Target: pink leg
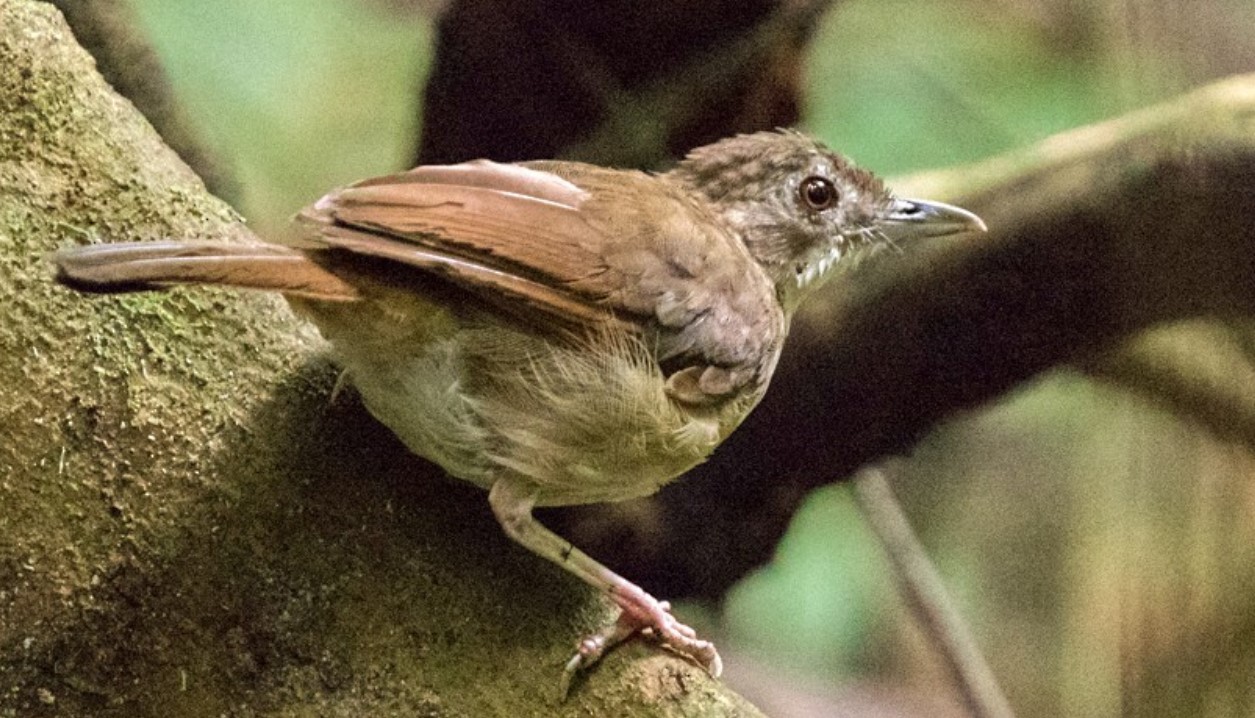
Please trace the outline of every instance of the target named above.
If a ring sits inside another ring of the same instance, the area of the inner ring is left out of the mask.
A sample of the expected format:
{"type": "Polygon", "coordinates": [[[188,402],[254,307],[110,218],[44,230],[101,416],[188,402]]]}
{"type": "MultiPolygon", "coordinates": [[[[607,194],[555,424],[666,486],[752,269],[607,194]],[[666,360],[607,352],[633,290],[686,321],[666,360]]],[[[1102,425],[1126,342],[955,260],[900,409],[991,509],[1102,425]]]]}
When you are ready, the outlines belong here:
{"type": "Polygon", "coordinates": [[[669,648],[693,660],[716,677],[722,672],[721,660],[713,644],[697,638],[693,629],[677,621],[670,612],[669,604],[659,601],[637,586],[602,565],[536,521],[531,514],[535,499],[528,489],[509,479],[501,479],[493,485],[488,497],[494,513],[508,536],[533,552],[557,564],[610,596],[622,611],[617,621],[581,641],[577,654],[567,664],[564,679],[564,687],[575,673],[594,664],[610,649],[639,632],[647,633],[669,648]]]}

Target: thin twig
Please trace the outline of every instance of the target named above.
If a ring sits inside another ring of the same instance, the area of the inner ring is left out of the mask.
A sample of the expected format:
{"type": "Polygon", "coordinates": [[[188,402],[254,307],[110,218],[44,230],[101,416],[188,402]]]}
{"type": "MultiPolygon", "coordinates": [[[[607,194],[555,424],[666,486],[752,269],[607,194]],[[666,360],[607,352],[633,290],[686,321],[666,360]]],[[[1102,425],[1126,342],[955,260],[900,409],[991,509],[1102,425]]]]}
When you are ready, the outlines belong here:
{"type": "Polygon", "coordinates": [[[935,567],[928,557],[895,498],[882,467],[866,468],[853,482],[855,498],[869,525],[886,551],[902,593],[921,626],[932,639],[973,716],[977,718],[1014,718],[1012,709],[966,625],[949,596],[935,567]]]}

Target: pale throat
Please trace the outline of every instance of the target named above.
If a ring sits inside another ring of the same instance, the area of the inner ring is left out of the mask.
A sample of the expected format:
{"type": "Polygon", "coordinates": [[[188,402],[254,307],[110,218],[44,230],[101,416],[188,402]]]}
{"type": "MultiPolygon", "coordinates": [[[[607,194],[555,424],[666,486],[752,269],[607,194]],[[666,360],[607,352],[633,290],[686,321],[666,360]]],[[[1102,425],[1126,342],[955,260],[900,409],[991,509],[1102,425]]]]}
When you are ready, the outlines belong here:
{"type": "Polygon", "coordinates": [[[843,236],[838,236],[831,242],[826,242],[812,251],[803,264],[800,271],[795,272],[794,277],[796,288],[800,294],[805,294],[821,285],[830,276],[831,271],[840,259],[844,256],[848,242],[847,238],[843,236]]]}

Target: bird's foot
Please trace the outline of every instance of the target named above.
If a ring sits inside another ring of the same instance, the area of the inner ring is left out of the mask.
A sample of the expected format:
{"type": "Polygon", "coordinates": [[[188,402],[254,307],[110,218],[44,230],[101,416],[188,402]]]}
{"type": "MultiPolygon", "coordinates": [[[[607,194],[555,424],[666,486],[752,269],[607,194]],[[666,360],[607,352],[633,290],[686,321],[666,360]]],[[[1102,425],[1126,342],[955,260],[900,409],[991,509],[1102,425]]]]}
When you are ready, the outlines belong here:
{"type": "Polygon", "coordinates": [[[609,650],[638,633],[649,636],[668,648],[692,660],[713,676],[718,677],[722,671],[722,661],[713,643],[698,638],[692,628],[680,622],[673,616],[669,602],[660,602],[634,584],[613,588],[612,596],[622,611],[616,621],[582,640],[575,655],[566,664],[562,684],[563,696],[567,693],[572,680],[580,672],[594,665],[609,650]]]}

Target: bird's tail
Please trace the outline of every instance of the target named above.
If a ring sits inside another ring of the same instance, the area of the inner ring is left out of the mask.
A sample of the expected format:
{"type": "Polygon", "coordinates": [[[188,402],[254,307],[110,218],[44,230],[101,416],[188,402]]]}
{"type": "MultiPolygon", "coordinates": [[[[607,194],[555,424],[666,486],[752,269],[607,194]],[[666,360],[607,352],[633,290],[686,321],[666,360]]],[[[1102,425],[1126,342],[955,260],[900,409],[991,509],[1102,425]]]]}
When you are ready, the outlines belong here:
{"type": "Polygon", "coordinates": [[[355,287],[314,261],[309,254],[300,250],[274,244],[232,244],[228,243],[159,241],[92,245],[63,250],[52,256],[57,268],[56,280],[76,290],[95,293],[118,293],[160,289],[179,284],[208,284],[250,289],[273,290],[307,298],[334,301],[356,300],[360,297],[355,287]]]}

